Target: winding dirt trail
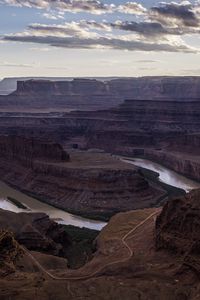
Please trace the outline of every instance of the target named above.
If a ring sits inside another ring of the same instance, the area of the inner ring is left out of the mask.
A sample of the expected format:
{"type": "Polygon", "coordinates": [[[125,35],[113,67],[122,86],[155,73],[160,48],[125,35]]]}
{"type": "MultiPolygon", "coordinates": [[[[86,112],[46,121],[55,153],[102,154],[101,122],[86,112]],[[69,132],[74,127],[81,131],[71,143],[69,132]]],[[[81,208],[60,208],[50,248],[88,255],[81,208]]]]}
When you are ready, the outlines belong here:
{"type": "Polygon", "coordinates": [[[150,215],[144,220],[137,225],[128,232],[120,239],[119,240],[125,247],[128,251],[127,252],[127,257],[123,259],[117,260],[113,262],[105,264],[92,273],[87,275],[80,276],[74,277],[71,276],[67,277],[59,277],[52,274],[43,267],[38,261],[27,249],[22,246],[21,246],[23,250],[29,257],[37,266],[40,270],[52,279],[54,280],[65,281],[74,281],[85,280],[89,279],[93,277],[104,270],[106,268],[110,266],[128,261],[132,256],[133,256],[134,252],[125,240],[139,228],[142,226],[152,218],[156,216],[159,212],[157,211],[150,215]]]}

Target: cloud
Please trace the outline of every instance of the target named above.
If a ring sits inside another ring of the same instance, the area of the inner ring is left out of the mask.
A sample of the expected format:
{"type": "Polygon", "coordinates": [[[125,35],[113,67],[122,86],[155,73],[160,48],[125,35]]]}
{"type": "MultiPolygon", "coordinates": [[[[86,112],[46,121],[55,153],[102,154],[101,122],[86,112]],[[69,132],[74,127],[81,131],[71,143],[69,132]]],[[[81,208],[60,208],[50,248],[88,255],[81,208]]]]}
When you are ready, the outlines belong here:
{"type": "Polygon", "coordinates": [[[150,10],[150,17],[155,20],[155,19],[164,24],[173,25],[181,25],[187,27],[198,27],[200,23],[200,21],[198,13],[199,3],[194,4],[194,5],[187,1],[186,1],[179,3],[173,2],[169,3],[163,2],[158,6],[152,7],[150,10]]]}
{"type": "MultiPolygon", "coordinates": [[[[98,35],[94,32],[88,30],[88,28],[92,25],[86,21],[83,20],[78,23],[79,22],[73,22],[67,23],[67,22],[61,25],[54,24],[50,25],[36,23],[28,26],[28,31],[24,34],[30,34],[31,31],[32,35],[39,36],[44,36],[46,35],[51,36],[72,37],[70,36],[86,37],[84,38],[90,37],[94,37],[98,35]]],[[[103,24],[101,27],[103,28],[103,24]]]]}
{"type": "Polygon", "coordinates": [[[63,15],[57,14],[53,13],[55,12],[52,12],[48,13],[43,13],[42,16],[47,19],[52,20],[64,19],[63,15]]]}
{"type": "Polygon", "coordinates": [[[1,62],[0,60],[0,66],[3,67],[8,67],[23,68],[33,68],[37,66],[37,64],[33,63],[35,64],[24,64],[9,62],[5,61],[1,62]]]}
{"type": "Polygon", "coordinates": [[[126,31],[134,32],[150,38],[158,36],[163,37],[167,35],[175,35],[179,36],[189,34],[199,34],[200,32],[200,27],[183,27],[179,26],[173,27],[164,25],[159,22],[151,21],[145,22],[125,21],[116,21],[115,23],[111,23],[110,26],[113,28],[126,31]]]}
{"type": "MultiPolygon", "coordinates": [[[[78,48],[79,49],[113,49],[135,51],[157,51],[180,52],[196,52],[197,50],[184,44],[179,41],[167,41],[166,43],[152,42],[148,42],[144,40],[136,39],[129,35],[117,36],[109,35],[111,36],[92,35],[88,34],[88,36],[84,35],[81,31],[79,36],[78,30],[74,35],[70,36],[68,30],[63,36],[63,29],[61,28],[56,29],[55,25],[51,28],[46,26],[39,29],[39,25],[37,25],[37,30],[40,32],[35,33],[36,26],[32,25],[31,30],[23,33],[13,34],[4,36],[4,40],[9,41],[21,42],[41,44],[49,45],[51,46],[72,49],[78,48]],[[61,30],[61,34],[59,35],[57,30],[61,30]],[[32,26],[34,29],[32,33],[32,26]]],[[[73,29],[71,33],[73,34],[73,29]]]]}
{"type": "MultiPolygon", "coordinates": [[[[107,4],[102,2],[98,0],[34,0],[1,0],[1,4],[2,3],[12,6],[25,7],[43,9],[53,9],[68,12],[85,12],[93,14],[101,14],[117,12],[128,14],[142,15],[148,10],[142,6],[142,5],[136,2],[128,2],[124,4],[117,5],[113,4],[107,4]]],[[[51,17],[52,16],[47,13],[47,17],[51,17]]],[[[56,17],[53,14],[52,18],[53,17],[56,17]]]]}
{"type": "Polygon", "coordinates": [[[50,48],[46,47],[33,47],[28,50],[35,51],[46,52],[50,51],[50,48]]]}
{"type": "Polygon", "coordinates": [[[65,11],[70,12],[82,12],[82,11],[94,14],[100,14],[112,12],[116,5],[112,4],[105,4],[97,0],[2,0],[1,2],[12,6],[25,7],[43,9],[53,9],[65,11]]]}
{"type": "Polygon", "coordinates": [[[113,28],[122,30],[126,31],[130,31],[134,32],[147,36],[160,35],[167,34],[169,33],[167,29],[161,24],[157,22],[138,22],[116,21],[116,22],[111,24],[111,25],[113,28]]]}
{"type": "Polygon", "coordinates": [[[128,2],[122,5],[120,5],[115,9],[119,12],[129,14],[141,15],[146,14],[147,10],[147,9],[142,6],[141,4],[134,2],[128,2]]]}
{"type": "Polygon", "coordinates": [[[139,21],[135,21],[117,20],[112,22],[91,20],[82,20],[74,22],[66,22],[62,24],[45,24],[35,23],[28,26],[26,30],[22,32],[4,35],[1,40],[4,41],[11,41],[28,43],[32,43],[56,47],[86,49],[117,49],[133,51],[157,51],[180,52],[199,52],[199,50],[187,45],[180,37],[189,34],[200,34],[200,3],[191,4],[190,2],[186,1],[178,3],[174,2],[167,3],[163,2],[149,9],[144,8],[141,4],[134,2],[127,2],[120,5],[108,4],[95,0],[27,0],[23,1],[19,0],[3,0],[3,2],[12,5],[42,8],[47,9],[43,16],[53,20],[57,20],[62,17],[68,9],[72,12],[84,11],[96,14],[100,14],[108,12],[120,12],[128,14],[139,15],[139,21]],[[59,11],[54,11],[55,7],[59,11]]]}
{"type": "Polygon", "coordinates": [[[134,62],[139,63],[143,63],[148,64],[161,62],[157,60],[138,60],[134,62]]]}

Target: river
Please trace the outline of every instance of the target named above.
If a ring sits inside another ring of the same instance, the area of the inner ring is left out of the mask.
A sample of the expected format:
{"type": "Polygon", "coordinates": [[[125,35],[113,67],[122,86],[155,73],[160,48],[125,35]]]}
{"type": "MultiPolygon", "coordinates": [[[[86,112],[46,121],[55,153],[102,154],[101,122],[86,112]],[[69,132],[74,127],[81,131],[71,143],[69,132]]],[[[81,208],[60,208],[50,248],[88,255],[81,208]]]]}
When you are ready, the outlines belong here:
{"type": "MultiPolygon", "coordinates": [[[[97,221],[84,218],[66,212],[60,209],[58,209],[48,204],[43,203],[32,197],[28,196],[21,192],[16,190],[4,183],[0,181],[0,208],[18,213],[21,212],[45,212],[50,218],[54,220],[58,223],[66,225],[72,225],[80,227],[84,227],[97,230],[101,230],[106,224],[105,222],[97,221]],[[27,210],[16,207],[13,203],[8,200],[8,197],[14,198],[23,204],[28,208],[27,210]]],[[[123,161],[129,164],[133,164],[140,167],[146,168],[159,173],[159,180],[173,186],[184,189],[187,193],[188,192],[193,189],[200,188],[200,184],[164,167],[161,165],[145,159],[141,159],[137,158],[133,159],[123,158],[119,158],[123,161]]]]}
{"type": "Polygon", "coordinates": [[[200,188],[200,183],[197,182],[187,178],[159,164],[146,159],[134,158],[135,159],[121,158],[122,161],[127,163],[129,164],[133,164],[137,166],[145,168],[153,171],[159,173],[159,179],[160,181],[175,187],[180,188],[188,192],[193,189],[195,189],[200,188]]]}
{"type": "Polygon", "coordinates": [[[38,212],[42,212],[46,213],[49,217],[57,222],[57,223],[67,225],[73,225],[79,227],[84,227],[97,230],[100,230],[107,224],[104,222],[92,220],[68,213],[60,209],[58,209],[48,204],[42,202],[19,191],[18,191],[4,183],[0,181],[0,208],[18,213],[21,212],[31,212],[35,213],[38,212]],[[27,207],[29,209],[21,209],[16,206],[11,202],[9,201],[7,197],[13,198],[17,200],[27,207]]]}

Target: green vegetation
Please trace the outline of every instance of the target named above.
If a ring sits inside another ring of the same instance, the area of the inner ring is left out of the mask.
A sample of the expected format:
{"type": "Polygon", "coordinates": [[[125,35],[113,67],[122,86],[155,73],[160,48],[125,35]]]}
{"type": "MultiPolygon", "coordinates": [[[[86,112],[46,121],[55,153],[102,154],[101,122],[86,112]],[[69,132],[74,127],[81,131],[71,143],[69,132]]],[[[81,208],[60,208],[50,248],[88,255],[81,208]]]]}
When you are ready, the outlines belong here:
{"type": "Polygon", "coordinates": [[[6,198],[16,206],[21,209],[26,209],[28,208],[19,201],[18,200],[11,197],[8,197],[6,198]]]}
{"type": "Polygon", "coordinates": [[[75,269],[79,268],[89,261],[92,257],[93,254],[95,250],[95,240],[99,233],[99,231],[89,229],[85,228],[81,228],[70,225],[63,225],[70,238],[71,242],[71,244],[67,249],[67,255],[68,263],[69,267],[75,269]]]}

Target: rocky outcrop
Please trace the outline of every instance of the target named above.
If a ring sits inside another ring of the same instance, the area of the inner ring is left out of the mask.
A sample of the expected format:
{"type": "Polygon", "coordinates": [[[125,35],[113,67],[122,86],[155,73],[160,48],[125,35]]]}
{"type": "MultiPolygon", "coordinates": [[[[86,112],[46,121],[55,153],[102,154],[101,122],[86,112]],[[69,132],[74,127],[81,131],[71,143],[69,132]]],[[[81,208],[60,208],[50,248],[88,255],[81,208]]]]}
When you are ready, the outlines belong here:
{"type": "Polygon", "coordinates": [[[5,159],[9,160],[20,161],[31,165],[33,161],[38,160],[53,161],[64,162],[69,161],[69,156],[67,152],[62,149],[61,145],[54,143],[50,141],[44,141],[36,139],[22,137],[14,136],[0,136],[0,153],[1,159],[5,159]]]}
{"type": "Polygon", "coordinates": [[[82,95],[103,94],[109,94],[109,89],[105,83],[94,79],[75,79],[72,81],[61,81],[39,80],[17,81],[17,90],[12,94],[17,95],[41,95],[45,96],[50,95],[82,95]]]}
{"type": "Polygon", "coordinates": [[[68,235],[62,226],[49,219],[48,215],[42,214],[31,214],[21,213],[17,214],[9,211],[0,210],[0,228],[3,228],[13,232],[16,239],[19,243],[23,245],[30,250],[40,251],[59,256],[64,256],[66,252],[67,248],[70,244],[70,240],[68,235]]]}
{"type": "Polygon", "coordinates": [[[104,81],[99,81],[95,79],[75,79],[71,81],[62,81],[38,80],[18,81],[17,85],[17,89],[14,93],[15,95],[32,94],[41,95],[46,95],[50,94],[55,95],[68,95],[75,94],[86,95],[99,94],[103,95],[108,94],[115,96],[119,96],[124,99],[133,98],[137,99],[174,98],[176,99],[199,98],[200,94],[200,81],[199,77],[143,77],[139,78],[124,78],[104,81]]]}
{"type": "Polygon", "coordinates": [[[23,252],[23,251],[20,246],[15,239],[13,233],[9,231],[0,229],[0,278],[8,275],[15,272],[16,268],[15,265],[17,261],[21,256],[23,252]]]}
{"type": "Polygon", "coordinates": [[[147,77],[124,79],[116,79],[109,82],[109,86],[111,90],[113,90],[121,95],[125,95],[124,99],[132,99],[133,97],[136,99],[153,99],[160,98],[167,99],[171,100],[171,98],[180,99],[185,99],[187,100],[193,98],[199,98],[200,92],[200,84],[199,86],[200,81],[199,77],[177,77],[173,76],[173,77],[168,76],[164,77],[147,77]]]}
{"type": "Polygon", "coordinates": [[[8,96],[0,96],[0,109],[7,111],[28,111],[30,112],[34,110],[40,111],[60,111],[60,112],[72,110],[90,110],[107,109],[115,106],[121,103],[126,99],[153,100],[166,101],[178,101],[182,102],[186,101],[199,101],[200,97],[200,82],[199,77],[142,77],[140,78],[125,78],[109,80],[104,78],[104,81],[93,79],[77,79],[65,81],[62,78],[61,81],[42,80],[38,79],[32,80],[19,80],[17,86],[17,90],[8,96]]]}
{"type": "MultiPolygon", "coordinates": [[[[12,143],[11,151],[8,146],[7,139],[10,141],[9,137],[3,138],[1,143],[2,147],[2,154],[0,158],[0,173],[1,179],[25,192],[30,193],[42,200],[59,208],[70,211],[74,213],[83,214],[92,217],[105,217],[107,219],[116,212],[123,211],[151,206],[158,203],[160,198],[166,195],[164,191],[149,183],[139,172],[137,167],[126,164],[111,156],[112,155],[84,152],[71,153],[71,157],[70,161],[56,161],[44,156],[44,153],[48,152],[48,144],[44,144],[44,152],[39,153],[32,150],[43,148],[40,144],[37,147],[37,141],[27,143],[26,139],[20,139],[20,145],[18,139],[11,139],[12,143]],[[7,154],[4,150],[8,147],[7,154]],[[23,160],[20,158],[23,152],[23,160]],[[11,155],[7,155],[11,152],[11,155]]],[[[56,145],[51,147],[58,149],[63,153],[62,147],[56,145]]],[[[57,155],[53,151],[52,155],[57,155]]],[[[29,227],[24,230],[29,230],[29,227]]]]}
{"type": "Polygon", "coordinates": [[[199,255],[200,245],[200,208],[199,204],[200,196],[200,190],[191,191],[191,192],[185,196],[181,198],[176,198],[167,202],[164,207],[161,214],[157,219],[156,224],[156,245],[157,249],[165,249],[174,253],[183,254],[189,256],[193,256],[199,255]]]}
{"type": "Polygon", "coordinates": [[[160,163],[168,168],[186,176],[187,177],[195,180],[200,181],[200,161],[198,156],[194,155],[191,153],[180,152],[176,152],[161,150],[151,150],[149,149],[144,151],[144,157],[153,161],[160,163]]]}
{"type": "MultiPolygon", "coordinates": [[[[113,218],[96,239],[97,248],[91,260],[78,270],[68,270],[67,261],[61,258],[37,252],[30,252],[24,251],[23,256],[15,262],[18,244],[12,235],[6,236],[3,245],[0,249],[0,263],[5,257],[13,269],[5,273],[6,268],[0,268],[0,274],[5,276],[0,278],[0,298],[4,300],[11,298],[15,300],[32,299],[36,296],[44,300],[54,299],[63,300],[71,300],[79,298],[92,300],[96,299],[112,300],[130,299],[167,300],[196,300],[200,289],[198,264],[200,260],[198,246],[193,242],[199,238],[199,222],[198,205],[185,204],[180,202],[180,205],[172,205],[171,211],[164,216],[161,212],[161,222],[157,221],[157,227],[164,233],[170,233],[173,238],[171,240],[172,244],[179,239],[179,246],[183,247],[183,251],[173,250],[173,256],[170,251],[159,251],[155,249],[155,216],[160,213],[160,209],[149,209],[120,213],[113,218]],[[52,277],[57,277],[56,284],[52,284],[52,277]],[[185,246],[191,241],[189,251],[185,246]],[[185,221],[185,217],[188,221],[189,227],[185,221]],[[195,224],[191,221],[194,216],[195,224]]],[[[16,226],[19,220],[15,220],[16,226]]]]}
{"type": "Polygon", "coordinates": [[[147,182],[143,176],[138,173],[137,169],[127,167],[127,169],[118,169],[120,170],[105,168],[100,169],[90,168],[82,168],[63,166],[58,164],[54,164],[38,162],[32,165],[32,169],[23,167],[19,164],[11,164],[0,161],[0,175],[2,179],[25,192],[30,193],[43,201],[65,210],[78,214],[82,214],[92,218],[108,218],[112,215],[120,211],[126,211],[128,210],[152,206],[158,203],[160,198],[166,195],[164,191],[156,188],[156,186],[152,186],[147,182]]]}

